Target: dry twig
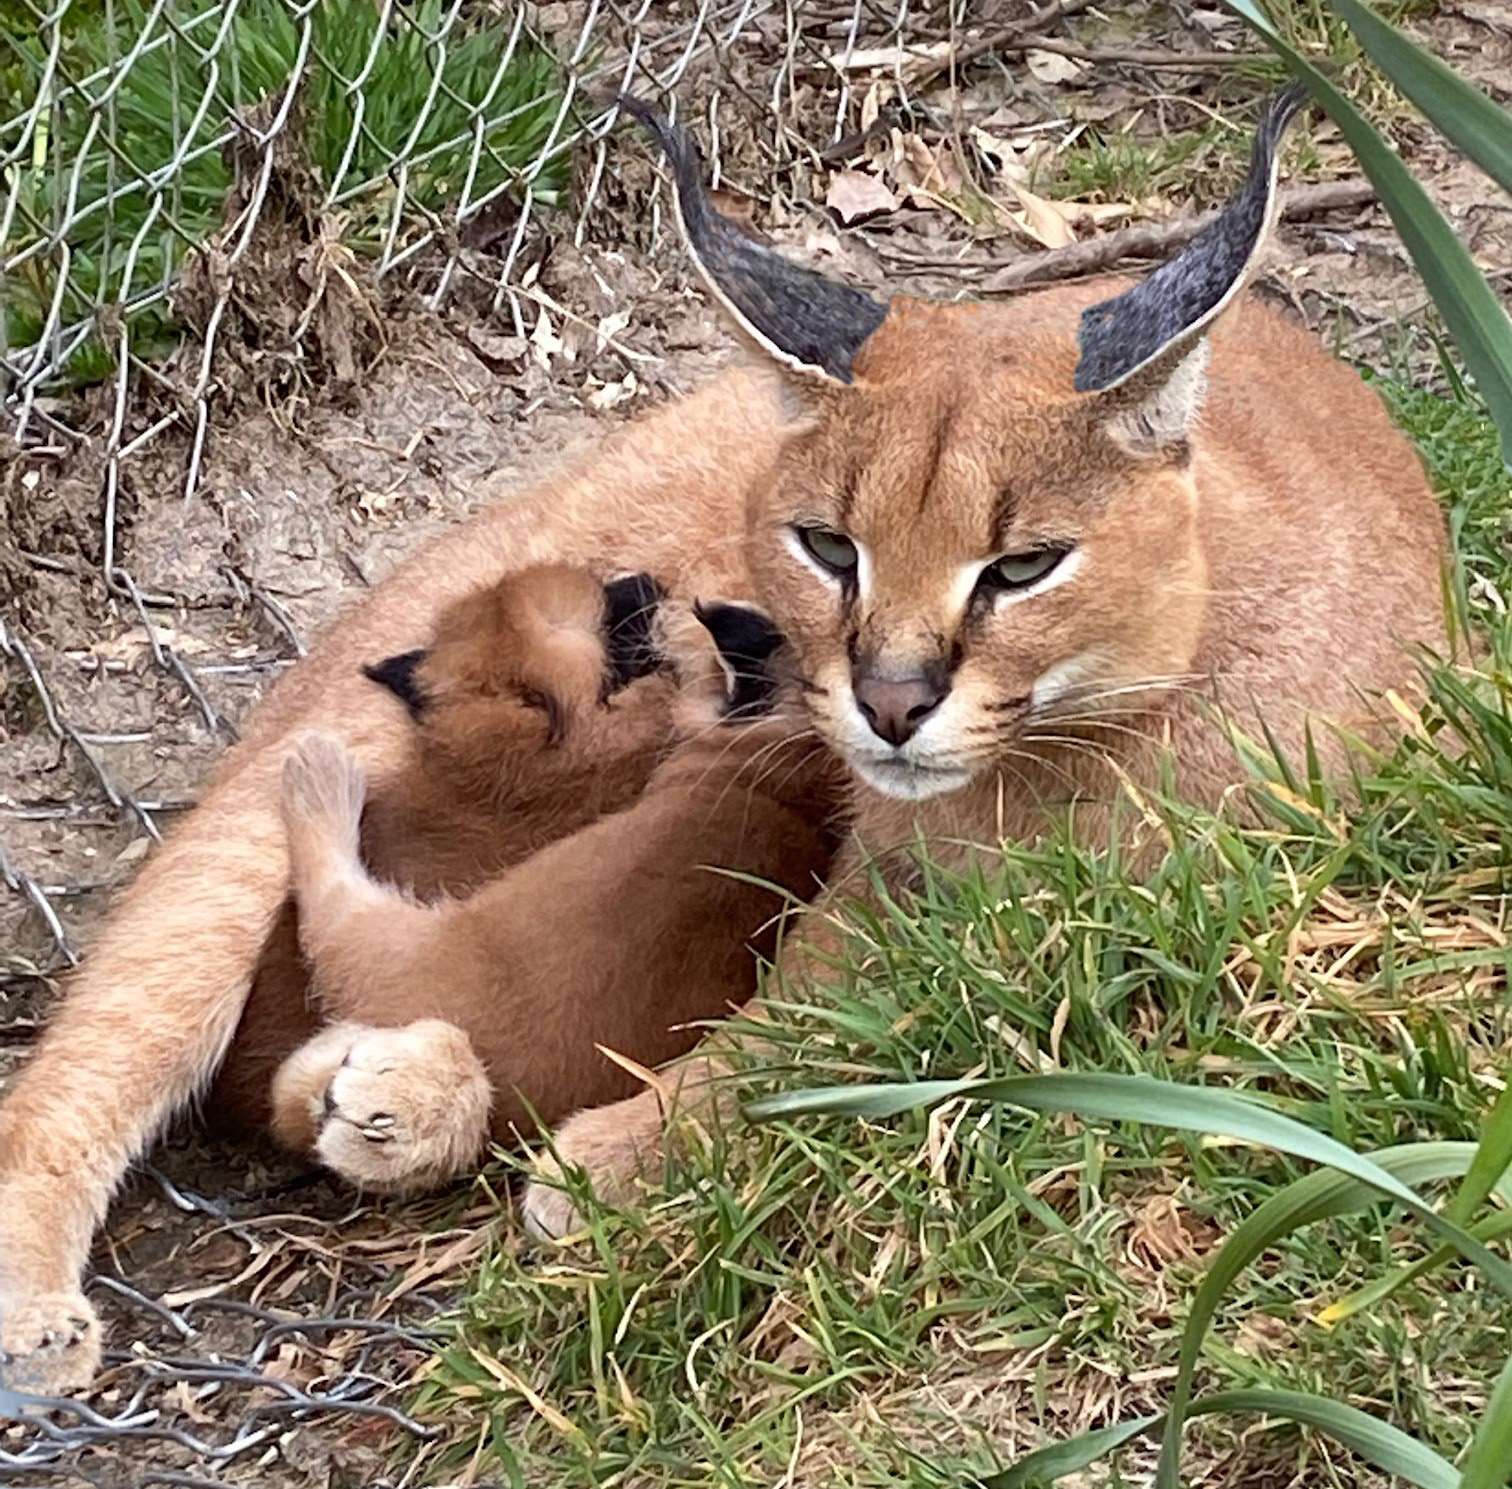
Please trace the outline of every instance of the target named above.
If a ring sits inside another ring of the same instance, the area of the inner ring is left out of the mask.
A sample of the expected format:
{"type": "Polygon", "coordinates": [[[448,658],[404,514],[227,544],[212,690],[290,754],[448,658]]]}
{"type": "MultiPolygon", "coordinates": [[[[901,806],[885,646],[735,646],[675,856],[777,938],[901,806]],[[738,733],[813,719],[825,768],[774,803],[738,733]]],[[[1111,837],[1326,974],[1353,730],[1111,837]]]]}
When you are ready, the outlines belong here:
{"type": "MultiPolygon", "coordinates": [[[[1141,224],[1070,245],[1020,258],[993,272],[974,287],[980,293],[1007,293],[1032,285],[1065,279],[1109,268],[1123,259],[1160,257],[1188,241],[1215,219],[1217,209],[1163,222],[1141,224]]],[[[1374,189],[1364,180],[1353,179],[1296,187],[1281,195],[1282,220],[1303,219],[1325,211],[1359,206],[1374,200],[1374,189]]]]}

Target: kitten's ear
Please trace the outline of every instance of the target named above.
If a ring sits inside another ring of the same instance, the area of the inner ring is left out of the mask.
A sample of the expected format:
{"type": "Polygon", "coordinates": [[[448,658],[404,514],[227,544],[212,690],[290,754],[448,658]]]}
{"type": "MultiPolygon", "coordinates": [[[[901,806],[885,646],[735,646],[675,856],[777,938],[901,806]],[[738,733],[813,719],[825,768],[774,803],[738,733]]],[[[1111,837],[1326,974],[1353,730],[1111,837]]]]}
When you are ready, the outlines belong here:
{"type": "Polygon", "coordinates": [[[680,231],[701,277],[739,329],[767,355],[790,372],[828,383],[851,384],[853,363],[862,346],[885,318],[888,308],[865,293],[794,264],[750,238],[712,206],[705,188],[702,159],[690,135],[642,100],[621,94],[616,101],[655,137],[665,153],[672,172],[680,231]]]}
{"type": "Polygon", "coordinates": [[[429,701],[416,677],[417,670],[428,654],[425,649],[417,649],[390,657],[376,664],[364,664],[361,670],[365,676],[389,690],[404,703],[412,719],[417,721],[423,716],[429,701]]]}
{"type": "Polygon", "coordinates": [[[1284,133],[1304,103],[1306,90],[1295,84],[1272,99],[1257,130],[1248,174],[1242,189],[1184,249],[1133,288],[1082,313],[1075,384],[1077,391],[1097,393],[1115,437],[1138,453],[1157,453],[1182,447],[1198,413],[1204,393],[1209,331],[1246,285],[1275,217],[1279,150],[1284,133]]]}
{"type": "Polygon", "coordinates": [[[784,641],[782,634],[765,613],[753,605],[729,602],[694,602],[693,613],[714,640],[726,678],[727,716],[749,717],[769,711],[775,684],[769,663],[784,641]]]}
{"type": "Polygon", "coordinates": [[[651,575],[638,572],[605,584],[606,616],[605,620],[609,691],[613,692],[656,670],[663,662],[654,645],[653,626],[664,592],[651,575]]]}

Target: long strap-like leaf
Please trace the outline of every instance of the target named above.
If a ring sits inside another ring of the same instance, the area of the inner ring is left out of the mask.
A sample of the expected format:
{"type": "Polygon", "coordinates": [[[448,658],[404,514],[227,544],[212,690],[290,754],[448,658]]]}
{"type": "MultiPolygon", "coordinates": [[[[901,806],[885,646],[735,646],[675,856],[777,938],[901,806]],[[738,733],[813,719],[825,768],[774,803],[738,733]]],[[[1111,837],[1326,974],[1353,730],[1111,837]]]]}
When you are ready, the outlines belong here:
{"type": "Polygon", "coordinates": [[[1372,60],[1399,90],[1418,107],[1448,140],[1490,175],[1506,191],[1512,194],[1512,116],[1459,74],[1359,0],[1329,0],[1335,10],[1347,22],[1372,60]]]}
{"type": "Polygon", "coordinates": [[[1286,41],[1251,0],[1220,0],[1263,39],[1309,87],[1345,136],[1378,194],[1455,341],[1500,432],[1504,457],[1512,465],[1512,323],[1476,264],[1421,185],[1354,105],[1315,67],[1286,41]]]}

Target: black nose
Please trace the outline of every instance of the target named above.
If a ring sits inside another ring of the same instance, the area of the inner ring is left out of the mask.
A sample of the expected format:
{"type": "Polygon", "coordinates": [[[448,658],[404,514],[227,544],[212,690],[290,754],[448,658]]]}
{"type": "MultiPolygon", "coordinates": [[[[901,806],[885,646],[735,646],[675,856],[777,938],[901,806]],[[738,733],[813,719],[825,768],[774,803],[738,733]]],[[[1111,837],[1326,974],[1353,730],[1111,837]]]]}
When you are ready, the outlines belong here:
{"type": "Polygon", "coordinates": [[[886,680],[867,676],[853,677],[853,691],[859,708],[874,733],[891,745],[900,746],[913,736],[944,699],[949,690],[948,686],[923,675],[897,680],[886,680]]]}

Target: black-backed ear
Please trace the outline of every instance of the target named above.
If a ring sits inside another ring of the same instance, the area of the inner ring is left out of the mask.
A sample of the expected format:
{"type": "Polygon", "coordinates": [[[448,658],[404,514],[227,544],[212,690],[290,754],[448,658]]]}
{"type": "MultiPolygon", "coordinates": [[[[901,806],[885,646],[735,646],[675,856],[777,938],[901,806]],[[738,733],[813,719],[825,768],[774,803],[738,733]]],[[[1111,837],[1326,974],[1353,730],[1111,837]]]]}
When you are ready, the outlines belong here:
{"type": "Polygon", "coordinates": [[[765,613],[751,605],[729,602],[694,603],[694,614],[709,632],[719,653],[726,677],[728,704],[725,717],[749,718],[769,711],[776,684],[769,663],[784,641],[782,634],[765,613]]]}
{"type": "Polygon", "coordinates": [[[1241,190],[1185,248],[1131,290],[1084,311],[1079,334],[1080,355],[1075,376],[1076,391],[1100,394],[1116,435],[1133,448],[1153,452],[1183,444],[1200,408],[1205,386],[1208,331],[1246,286],[1275,216],[1280,142],[1306,98],[1306,89],[1294,84],[1271,100],[1257,130],[1247,177],[1241,190]]]}
{"type": "Polygon", "coordinates": [[[417,682],[416,671],[428,654],[425,649],[417,649],[390,657],[376,664],[364,664],[361,670],[366,677],[390,690],[404,703],[412,719],[417,721],[423,716],[429,701],[417,682]]]}
{"type": "Polygon", "coordinates": [[[852,365],[863,344],[885,319],[887,307],[865,293],[794,264],[751,239],[712,206],[705,188],[702,159],[690,135],[642,100],[621,94],[616,101],[658,139],[671,167],[681,235],[702,278],[737,326],[769,356],[792,372],[843,384],[852,383],[852,365]]]}
{"type": "Polygon", "coordinates": [[[608,690],[612,692],[656,670],[663,662],[654,645],[652,631],[657,609],[665,593],[649,574],[638,573],[611,581],[604,586],[606,605],[606,647],[608,659],[608,690]]]}

